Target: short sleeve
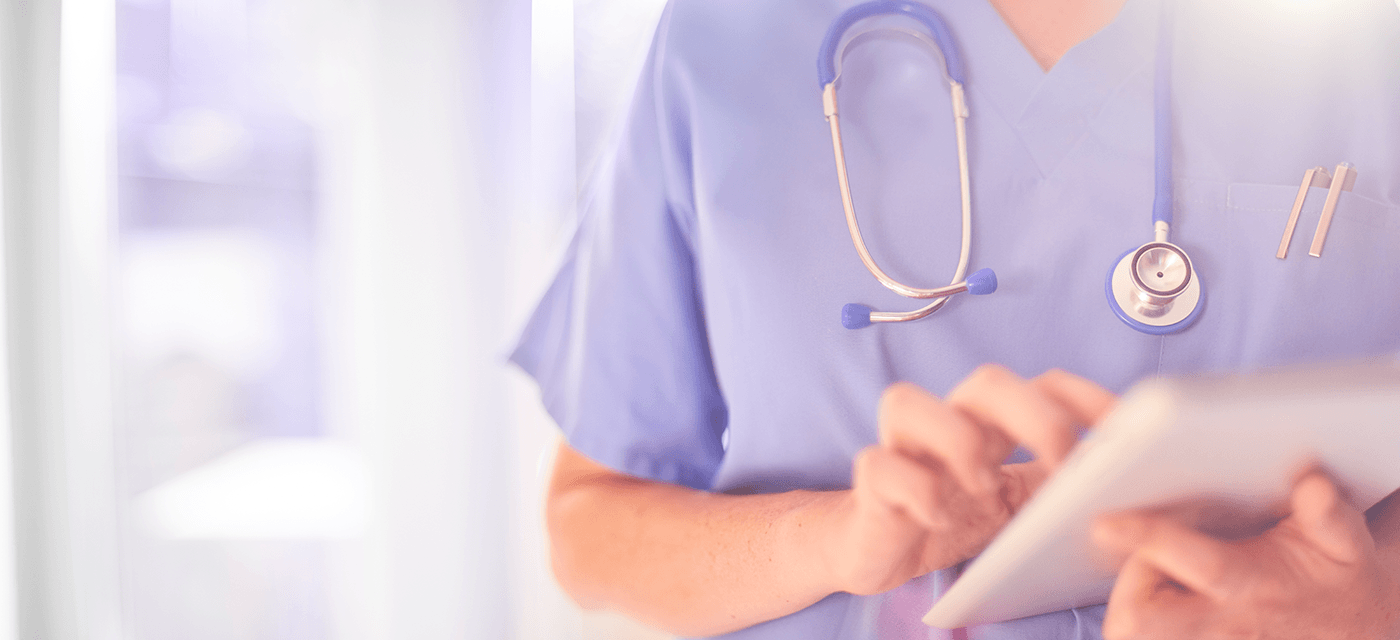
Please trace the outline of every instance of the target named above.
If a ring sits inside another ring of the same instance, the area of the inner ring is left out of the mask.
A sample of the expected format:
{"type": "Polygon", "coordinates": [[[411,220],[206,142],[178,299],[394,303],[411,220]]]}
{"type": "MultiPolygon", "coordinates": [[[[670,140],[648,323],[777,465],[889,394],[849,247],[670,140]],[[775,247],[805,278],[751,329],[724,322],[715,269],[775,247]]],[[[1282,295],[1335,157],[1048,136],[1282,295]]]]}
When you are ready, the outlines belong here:
{"type": "Polygon", "coordinates": [[[728,414],[714,375],[697,279],[695,247],[682,220],[690,209],[687,180],[684,90],[677,82],[666,92],[665,49],[669,8],[660,25],[625,126],[584,198],[579,225],[560,270],[528,322],[511,359],[538,382],[545,406],[574,448],[594,460],[630,475],[702,489],[708,488],[724,454],[721,438],[728,414]]]}

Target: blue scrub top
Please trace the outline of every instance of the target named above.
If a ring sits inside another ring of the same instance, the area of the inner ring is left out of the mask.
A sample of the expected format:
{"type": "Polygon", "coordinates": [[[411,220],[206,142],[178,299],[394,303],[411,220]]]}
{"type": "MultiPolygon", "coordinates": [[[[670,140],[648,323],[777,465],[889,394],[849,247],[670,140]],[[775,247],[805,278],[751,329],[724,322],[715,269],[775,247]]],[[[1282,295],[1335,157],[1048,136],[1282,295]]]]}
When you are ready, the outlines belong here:
{"type": "MultiPolygon", "coordinates": [[[[967,61],[973,221],[971,268],[992,267],[1002,283],[994,296],[955,298],[928,320],[849,331],[841,327],[840,310],[848,301],[905,311],[915,304],[883,289],[862,266],[846,231],[815,69],[816,52],[828,24],[851,0],[673,0],[665,12],[617,147],[586,195],[580,224],[562,267],[527,327],[513,360],[538,380],[544,403],[575,449],[628,474],[717,492],[756,493],[849,487],[853,455],[876,440],[875,404],[886,385],[906,379],[942,395],[981,363],[998,362],[1027,377],[1057,366],[1119,391],[1146,377],[1396,353],[1400,345],[1400,14],[1392,0],[1265,2],[1182,1],[1177,8],[1173,81],[1176,214],[1172,240],[1190,252],[1206,291],[1206,308],[1195,326],[1176,334],[1152,337],[1125,327],[1107,306],[1103,280],[1118,256],[1152,238],[1152,76],[1158,6],[1155,0],[1128,0],[1115,22],[1068,52],[1050,72],[1043,72],[991,6],[978,1],[928,0],[946,19],[967,61]],[[1355,190],[1342,195],[1322,259],[1306,255],[1326,191],[1311,190],[1287,260],[1273,257],[1305,169],[1346,161],[1358,168],[1355,190]]],[[[946,85],[936,55],[910,38],[884,32],[848,51],[839,87],[848,163],[863,231],[877,261],[895,278],[919,286],[944,285],[956,267],[960,228],[957,163],[946,85]]],[[[946,637],[916,622],[953,576],[942,571],[876,597],[834,594],[804,611],[725,636],[731,638],[892,638],[889,624],[905,622],[911,637],[946,637]]],[[[971,638],[1098,638],[1102,606],[970,629],[971,638]]]]}

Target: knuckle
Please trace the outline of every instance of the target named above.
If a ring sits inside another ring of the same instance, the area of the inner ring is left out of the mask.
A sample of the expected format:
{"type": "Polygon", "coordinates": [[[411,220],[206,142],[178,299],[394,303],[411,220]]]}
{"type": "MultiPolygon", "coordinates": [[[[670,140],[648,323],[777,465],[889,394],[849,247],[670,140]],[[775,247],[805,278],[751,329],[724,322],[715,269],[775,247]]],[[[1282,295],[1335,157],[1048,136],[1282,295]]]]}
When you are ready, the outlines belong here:
{"type": "Polygon", "coordinates": [[[919,500],[931,507],[936,511],[945,510],[948,506],[944,495],[947,488],[947,481],[936,473],[928,476],[927,481],[917,488],[919,500]]]}
{"type": "Polygon", "coordinates": [[[853,477],[858,483],[869,482],[870,476],[872,471],[871,467],[875,464],[874,458],[879,455],[879,445],[871,445],[859,451],[854,458],[852,465],[853,477]]]}
{"type": "Polygon", "coordinates": [[[896,484],[892,483],[889,477],[890,466],[892,462],[891,458],[894,454],[885,447],[878,445],[873,445],[861,450],[854,459],[852,469],[852,481],[853,487],[870,496],[886,496],[897,489],[896,484]]]}
{"type": "Polygon", "coordinates": [[[881,408],[887,410],[904,408],[914,404],[923,398],[925,392],[915,384],[907,382],[897,382],[886,388],[882,395],[880,402],[881,408]]]}
{"type": "Polygon", "coordinates": [[[1022,379],[1012,371],[1004,366],[996,363],[987,363],[979,366],[964,378],[949,394],[949,400],[958,403],[966,402],[973,398],[982,397],[1017,386],[1023,383],[1022,379]]]}
{"type": "Polygon", "coordinates": [[[996,363],[988,363],[978,366],[968,378],[969,382],[981,385],[1000,386],[1019,379],[1013,372],[1004,366],[996,363]]]}
{"type": "Polygon", "coordinates": [[[1071,373],[1059,368],[1052,368],[1035,377],[1034,381],[1039,384],[1046,385],[1051,385],[1074,378],[1071,373]]]}
{"type": "Polygon", "coordinates": [[[900,435],[918,431],[917,426],[927,421],[929,405],[932,400],[931,395],[913,383],[901,382],[892,385],[885,390],[878,405],[877,426],[879,441],[883,444],[888,444],[901,439],[900,435]]]}
{"type": "Polygon", "coordinates": [[[942,440],[946,441],[947,445],[962,455],[967,456],[971,462],[980,462],[986,439],[982,429],[969,422],[959,421],[950,421],[941,425],[939,431],[942,440]]]}
{"type": "MultiPolygon", "coordinates": [[[[994,459],[992,448],[987,442],[981,429],[965,424],[955,424],[939,430],[936,455],[948,465],[965,474],[979,475],[994,471],[1001,461],[994,459]]],[[[971,491],[977,491],[979,479],[974,479],[974,486],[965,487],[971,491]]],[[[966,481],[967,477],[959,476],[960,480],[966,481]]]]}

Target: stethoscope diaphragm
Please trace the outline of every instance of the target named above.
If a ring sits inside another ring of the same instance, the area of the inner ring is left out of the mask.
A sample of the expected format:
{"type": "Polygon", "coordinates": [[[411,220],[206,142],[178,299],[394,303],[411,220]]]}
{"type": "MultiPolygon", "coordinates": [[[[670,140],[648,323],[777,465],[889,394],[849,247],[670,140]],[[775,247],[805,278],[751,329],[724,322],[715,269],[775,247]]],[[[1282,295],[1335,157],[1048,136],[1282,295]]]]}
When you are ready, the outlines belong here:
{"type": "Polygon", "coordinates": [[[1105,285],[1105,292],[1114,313],[1126,324],[1145,333],[1158,335],[1176,332],[1188,327],[1199,317],[1204,301],[1200,280],[1188,255],[1179,246],[1163,241],[1154,241],[1122,254],[1109,272],[1105,285]]]}

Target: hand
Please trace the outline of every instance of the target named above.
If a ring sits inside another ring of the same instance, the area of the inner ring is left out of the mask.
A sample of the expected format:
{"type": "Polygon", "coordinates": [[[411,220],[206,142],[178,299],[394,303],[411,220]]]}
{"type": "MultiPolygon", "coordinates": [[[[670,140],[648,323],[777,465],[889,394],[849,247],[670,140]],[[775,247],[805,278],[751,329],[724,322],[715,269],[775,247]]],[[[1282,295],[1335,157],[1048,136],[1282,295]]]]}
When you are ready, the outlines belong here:
{"type": "Polygon", "coordinates": [[[852,489],[835,504],[835,535],[830,536],[825,558],[837,590],[860,594],[880,593],[935,569],[949,567],[978,553],[1077,443],[1078,427],[1096,422],[1117,400],[1112,394],[1091,382],[1061,371],[1050,371],[1028,382],[1002,367],[987,365],[978,369],[942,400],[909,383],[892,385],[881,399],[878,418],[879,443],[863,450],[854,461],[852,489]],[[1037,458],[1033,462],[1002,466],[1018,442],[1024,442],[1037,458]]]}
{"type": "Polygon", "coordinates": [[[1259,536],[1237,541],[1217,540],[1164,516],[1139,513],[1120,514],[1100,519],[1093,533],[1100,546],[1127,557],[1110,597],[1103,630],[1106,639],[1194,638],[1302,638],[1400,638],[1400,584],[1381,562],[1364,515],[1345,500],[1325,474],[1314,470],[1298,480],[1290,497],[1291,514],[1259,536]]]}

